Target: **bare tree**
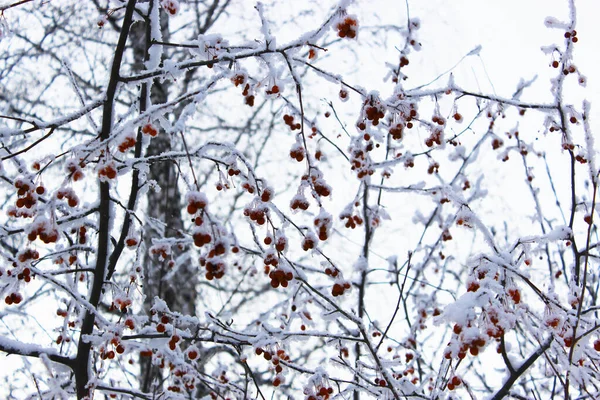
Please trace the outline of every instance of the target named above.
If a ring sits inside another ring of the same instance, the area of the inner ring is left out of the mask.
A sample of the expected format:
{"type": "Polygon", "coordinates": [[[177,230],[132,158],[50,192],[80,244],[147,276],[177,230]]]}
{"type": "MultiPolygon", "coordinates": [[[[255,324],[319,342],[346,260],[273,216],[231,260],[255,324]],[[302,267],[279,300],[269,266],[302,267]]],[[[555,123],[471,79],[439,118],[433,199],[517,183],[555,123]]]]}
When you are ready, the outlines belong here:
{"type": "MultiPolygon", "coordinates": [[[[281,2],[96,0],[89,2],[14,1],[1,5],[0,110],[2,210],[0,233],[0,289],[6,302],[1,311],[0,351],[20,357],[19,366],[3,376],[6,398],[143,398],[291,398],[320,399],[593,398],[598,394],[600,351],[596,201],[598,170],[588,102],[570,90],[587,84],[573,57],[578,41],[576,1],[568,0],[569,14],[539,22],[563,34],[560,44],[543,43],[552,76],[545,101],[522,101],[537,82],[525,79],[508,95],[475,91],[449,72],[424,85],[413,84],[423,22],[409,13],[397,26],[361,24],[380,10],[359,7],[346,0],[300,5],[288,12],[281,2]],[[387,44],[376,51],[386,60],[383,85],[362,69],[362,51],[376,43],[387,44]],[[287,42],[278,39],[297,28],[303,29],[287,42]]],[[[480,48],[464,56],[476,57],[480,48]]]]}

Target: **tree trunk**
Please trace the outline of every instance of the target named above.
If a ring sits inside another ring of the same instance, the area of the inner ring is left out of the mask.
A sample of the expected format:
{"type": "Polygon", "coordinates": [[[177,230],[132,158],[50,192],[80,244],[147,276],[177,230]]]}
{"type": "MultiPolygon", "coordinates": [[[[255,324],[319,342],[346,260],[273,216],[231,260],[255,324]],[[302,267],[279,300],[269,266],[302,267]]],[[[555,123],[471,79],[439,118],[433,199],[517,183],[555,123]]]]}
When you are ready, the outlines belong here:
{"type": "MultiPolygon", "coordinates": [[[[178,185],[178,171],[173,161],[151,164],[147,178],[156,181],[161,191],[148,190],[147,195],[147,205],[145,223],[143,231],[146,250],[152,246],[152,240],[158,238],[176,238],[182,235],[183,223],[181,212],[182,203],[180,189],[178,185]]],[[[148,316],[155,297],[160,297],[166,302],[170,310],[187,315],[195,315],[197,270],[188,262],[177,263],[180,252],[175,246],[172,250],[172,258],[176,263],[177,272],[168,279],[163,279],[171,270],[168,260],[162,261],[146,252],[143,263],[145,269],[143,286],[145,295],[144,310],[148,316]]],[[[150,37],[148,24],[139,21],[132,27],[131,40],[133,45],[134,67],[137,72],[144,70],[144,61],[148,56],[149,41],[150,37]]],[[[160,369],[152,366],[150,358],[140,358],[140,389],[145,392],[153,392],[161,384],[162,374],[160,369]]],[[[171,138],[162,130],[158,136],[152,139],[145,155],[157,155],[171,150],[171,138]]],[[[151,104],[165,103],[168,99],[169,82],[155,80],[150,91],[151,104]]],[[[168,42],[169,34],[168,17],[160,10],[162,38],[168,42]]]]}

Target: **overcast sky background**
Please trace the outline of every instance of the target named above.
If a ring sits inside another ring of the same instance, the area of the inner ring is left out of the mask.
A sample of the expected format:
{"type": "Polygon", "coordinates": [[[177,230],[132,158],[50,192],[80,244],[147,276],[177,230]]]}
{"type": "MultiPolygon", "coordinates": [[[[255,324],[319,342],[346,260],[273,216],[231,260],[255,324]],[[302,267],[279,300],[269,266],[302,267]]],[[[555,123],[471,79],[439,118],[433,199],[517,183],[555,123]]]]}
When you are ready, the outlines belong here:
{"type": "MultiPolygon", "coordinates": [[[[411,16],[422,20],[418,37],[423,46],[422,51],[410,53],[410,66],[405,69],[410,78],[405,87],[409,88],[427,83],[454,66],[465,55],[478,46],[483,46],[479,56],[466,57],[453,70],[456,82],[466,89],[507,97],[511,97],[520,79],[529,79],[538,74],[537,82],[523,94],[522,101],[550,102],[549,81],[557,72],[549,66],[551,59],[539,49],[544,46],[563,43],[563,30],[546,28],[544,21],[549,15],[564,21],[568,19],[567,1],[561,0],[410,0],[409,5],[411,16]]],[[[575,47],[575,63],[588,80],[586,88],[578,88],[574,82],[568,83],[567,103],[573,103],[579,110],[584,97],[592,103],[591,125],[594,132],[600,125],[598,114],[600,94],[599,53],[600,24],[597,20],[600,13],[600,3],[596,0],[578,0],[576,4],[578,19],[577,29],[579,41],[575,47]]],[[[380,77],[385,75],[385,62],[397,62],[398,53],[393,47],[394,40],[389,40],[387,48],[363,46],[360,55],[360,74],[350,77],[349,82],[368,88],[379,88],[386,97],[392,85],[383,83],[380,77]]],[[[349,10],[378,9],[377,15],[362,14],[357,11],[361,25],[393,24],[404,25],[406,20],[406,3],[400,0],[376,0],[372,1],[357,1],[349,10]]],[[[398,249],[398,237],[387,237],[373,250],[385,249],[379,262],[396,251],[405,255],[404,249],[398,249]]],[[[295,28],[275,33],[280,44],[295,39],[300,33],[295,28]]],[[[506,196],[509,203],[514,189],[500,186],[495,196],[506,196]]],[[[359,249],[358,245],[347,252],[348,262],[352,261],[359,249]]],[[[248,23],[257,27],[258,18],[256,14],[249,14],[248,23]]],[[[360,40],[377,42],[373,37],[360,33],[360,40]]],[[[292,0],[277,3],[289,3],[290,16],[295,6],[292,0]]],[[[442,85],[448,80],[445,75],[436,84],[442,85]]],[[[402,233],[407,239],[411,232],[404,228],[402,233]]],[[[344,200],[344,195],[336,193],[334,198],[344,200]]],[[[349,71],[358,69],[352,64],[346,66],[349,71]]],[[[541,126],[532,124],[531,129],[539,130],[541,126]]],[[[382,303],[392,299],[381,298],[382,303]]],[[[402,42],[398,40],[395,45],[401,46],[402,42]]],[[[7,360],[0,358],[2,365],[7,360]]]]}

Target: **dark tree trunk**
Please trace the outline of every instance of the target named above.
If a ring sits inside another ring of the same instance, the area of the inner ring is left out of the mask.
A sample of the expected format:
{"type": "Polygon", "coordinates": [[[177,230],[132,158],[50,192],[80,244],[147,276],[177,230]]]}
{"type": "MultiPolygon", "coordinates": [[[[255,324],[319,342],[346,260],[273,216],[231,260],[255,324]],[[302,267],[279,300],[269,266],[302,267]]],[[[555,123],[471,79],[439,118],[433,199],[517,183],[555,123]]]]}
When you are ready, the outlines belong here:
{"type": "MultiPolygon", "coordinates": [[[[182,236],[183,224],[181,212],[182,206],[181,193],[178,184],[178,168],[173,162],[151,164],[147,178],[155,181],[162,189],[158,192],[150,189],[147,193],[147,206],[143,231],[146,250],[151,247],[153,239],[166,237],[177,238],[182,236]]],[[[188,262],[177,262],[181,253],[175,246],[172,250],[172,257],[176,264],[177,272],[167,279],[164,278],[171,270],[168,264],[169,260],[159,260],[146,252],[143,264],[145,269],[144,278],[145,310],[148,315],[155,297],[159,297],[165,300],[170,310],[189,315],[195,315],[197,270],[188,262]]],[[[148,24],[139,21],[132,27],[131,40],[133,47],[135,71],[144,70],[144,62],[147,58],[149,41],[148,24]]],[[[153,392],[162,380],[162,374],[160,369],[151,365],[151,360],[147,358],[140,358],[140,389],[145,392],[153,392]]],[[[162,130],[158,136],[152,139],[146,151],[146,155],[157,155],[171,150],[171,138],[162,130]]],[[[168,99],[169,91],[169,81],[161,82],[157,80],[153,82],[150,92],[151,104],[165,103],[168,99]]],[[[163,40],[168,41],[169,35],[168,19],[161,9],[161,28],[163,40]]]]}

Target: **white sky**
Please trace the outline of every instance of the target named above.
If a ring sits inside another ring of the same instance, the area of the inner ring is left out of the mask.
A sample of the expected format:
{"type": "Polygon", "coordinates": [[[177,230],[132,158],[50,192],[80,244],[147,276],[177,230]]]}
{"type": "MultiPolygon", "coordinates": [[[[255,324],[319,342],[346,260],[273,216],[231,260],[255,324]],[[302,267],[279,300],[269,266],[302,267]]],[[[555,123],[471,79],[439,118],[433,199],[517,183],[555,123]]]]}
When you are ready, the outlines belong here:
{"type": "MultiPolygon", "coordinates": [[[[482,45],[481,57],[468,57],[454,71],[458,83],[469,89],[510,97],[520,78],[530,78],[538,74],[537,84],[523,96],[523,100],[548,102],[552,99],[548,89],[548,80],[556,71],[549,67],[550,59],[540,51],[540,47],[556,43],[562,45],[562,31],[549,29],[544,26],[544,19],[551,15],[566,21],[568,14],[565,0],[410,0],[409,4],[412,17],[419,17],[422,23],[419,36],[424,49],[419,53],[411,53],[411,64],[406,70],[411,82],[408,87],[425,83],[451,67],[466,54],[478,45],[482,45]]],[[[579,108],[584,97],[592,103],[592,128],[599,126],[598,110],[600,95],[600,75],[597,71],[600,64],[600,53],[597,48],[600,37],[600,25],[597,20],[600,13],[600,0],[578,0],[578,38],[575,54],[576,64],[589,80],[586,90],[569,92],[567,101],[579,108]]],[[[404,25],[406,8],[404,1],[379,0],[375,1],[357,1],[358,7],[379,8],[378,22],[404,25]]],[[[385,61],[396,61],[397,53],[391,48],[386,52],[376,48],[372,53],[372,57],[365,57],[363,66],[379,72],[385,61]]],[[[292,38],[299,32],[282,32],[281,43],[288,34],[292,38]]],[[[372,82],[367,79],[359,85],[366,87],[372,82]]],[[[377,21],[367,21],[363,24],[368,25],[377,21]]],[[[381,85],[379,80],[372,85],[381,85]]],[[[382,75],[373,73],[376,78],[382,75]]],[[[439,82],[446,82],[446,77],[439,82]]]]}

